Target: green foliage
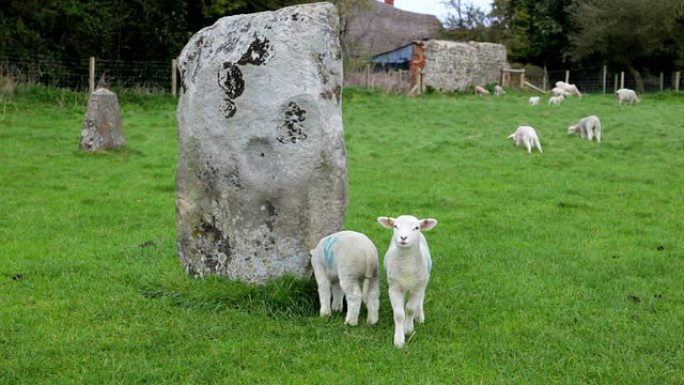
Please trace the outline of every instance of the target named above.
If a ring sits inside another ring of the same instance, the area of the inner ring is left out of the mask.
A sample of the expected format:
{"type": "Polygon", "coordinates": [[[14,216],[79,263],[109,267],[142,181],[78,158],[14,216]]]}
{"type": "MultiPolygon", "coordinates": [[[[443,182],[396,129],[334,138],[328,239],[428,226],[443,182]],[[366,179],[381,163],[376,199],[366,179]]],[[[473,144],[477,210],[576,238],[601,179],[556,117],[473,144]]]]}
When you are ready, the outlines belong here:
{"type": "Polygon", "coordinates": [[[410,98],[345,88],[343,109],[349,170],[349,207],[344,226],[368,234],[383,255],[391,234],[374,222],[377,216],[407,213],[438,218],[440,224],[428,234],[435,264],[425,303],[426,319],[402,351],[392,347],[392,316],[383,276],[379,325],[344,327],[342,315],[319,319],[314,281],[285,278],[265,287],[254,287],[217,278],[197,279],[186,276],[176,254],[174,224],[176,143],[175,100],[168,96],[120,96],[127,149],[92,155],[77,151],[86,95],[57,90],[22,88],[0,101],[0,384],[400,384],[678,384],[684,382],[684,280],[683,200],[684,100],[680,94],[645,95],[639,105],[618,107],[613,96],[594,95],[566,100],[561,106],[527,106],[527,94],[510,93],[502,98],[436,94],[410,98]],[[566,134],[567,127],[589,113],[602,117],[604,143],[596,144],[566,134]],[[529,155],[505,138],[521,123],[536,127],[546,152],[529,155]]]}

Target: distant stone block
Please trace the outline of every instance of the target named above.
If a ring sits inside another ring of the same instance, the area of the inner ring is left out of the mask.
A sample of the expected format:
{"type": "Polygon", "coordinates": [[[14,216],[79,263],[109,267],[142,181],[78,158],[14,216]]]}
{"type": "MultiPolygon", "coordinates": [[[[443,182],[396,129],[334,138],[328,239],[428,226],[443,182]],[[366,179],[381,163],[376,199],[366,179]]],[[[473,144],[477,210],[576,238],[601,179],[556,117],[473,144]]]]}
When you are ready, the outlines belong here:
{"type": "Polygon", "coordinates": [[[337,10],[331,3],[317,3],[289,7],[273,12],[225,17],[194,35],[178,57],[182,88],[177,111],[179,142],[179,155],[177,171],[176,231],[179,257],[188,273],[197,276],[216,274],[243,281],[259,283],[285,275],[305,276],[310,270],[310,251],[323,236],[341,230],[347,205],[347,172],[341,110],[342,68],[337,10]]]}
{"type": "Polygon", "coordinates": [[[91,151],[108,150],[117,147],[122,147],[126,145],[121,123],[120,110],[118,100],[116,94],[105,88],[98,88],[89,96],[86,115],[83,125],[80,142],[80,149],[86,151],[91,151]]]}

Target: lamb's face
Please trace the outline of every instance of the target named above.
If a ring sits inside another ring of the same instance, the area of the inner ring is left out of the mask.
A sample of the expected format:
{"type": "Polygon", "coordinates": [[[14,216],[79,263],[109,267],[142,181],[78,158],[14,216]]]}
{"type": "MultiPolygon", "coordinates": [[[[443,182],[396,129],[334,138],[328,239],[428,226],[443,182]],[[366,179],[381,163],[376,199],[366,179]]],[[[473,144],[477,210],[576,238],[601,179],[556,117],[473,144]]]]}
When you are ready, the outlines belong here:
{"type": "Polygon", "coordinates": [[[420,238],[420,232],[429,230],[433,228],[437,225],[437,220],[431,218],[423,219],[418,219],[415,217],[407,215],[403,215],[397,218],[379,217],[378,222],[384,227],[393,230],[392,242],[399,248],[409,248],[418,245],[420,238]]]}
{"type": "Polygon", "coordinates": [[[576,125],[572,125],[574,126],[569,126],[568,129],[568,134],[572,134],[576,133],[577,127],[576,125]]]}

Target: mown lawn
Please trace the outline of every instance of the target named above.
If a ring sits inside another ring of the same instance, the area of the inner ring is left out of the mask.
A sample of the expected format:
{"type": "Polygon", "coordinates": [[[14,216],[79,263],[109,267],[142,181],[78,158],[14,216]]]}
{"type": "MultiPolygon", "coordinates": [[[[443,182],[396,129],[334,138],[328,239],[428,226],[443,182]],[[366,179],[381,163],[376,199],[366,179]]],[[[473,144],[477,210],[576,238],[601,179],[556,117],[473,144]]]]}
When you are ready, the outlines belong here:
{"type": "Polygon", "coordinates": [[[100,154],[80,154],[78,144],[87,95],[32,87],[0,98],[0,384],[684,384],[684,96],[645,94],[640,105],[618,108],[612,96],[593,95],[566,101],[562,106],[527,106],[527,96],[510,94],[500,98],[453,95],[427,95],[411,98],[346,89],[343,105],[349,166],[349,206],[345,227],[369,234],[383,255],[391,234],[375,223],[375,217],[405,214],[437,218],[440,224],[428,234],[435,266],[426,299],[426,321],[402,350],[392,347],[392,318],[383,275],[379,326],[344,327],[342,315],[320,320],[314,283],[285,279],[265,287],[252,287],[216,278],[197,280],[184,275],[176,254],[174,227],[174,180],[176,153],[175,100],[164,96],[120,95],[127,149],[100,154]],[[601,145],[567,135],[567,127],[589,113],[599,115],[604,126],[601,145]],[[536,127],[545,152],[528,154],[505,138],[521,123],[536,127]]]}

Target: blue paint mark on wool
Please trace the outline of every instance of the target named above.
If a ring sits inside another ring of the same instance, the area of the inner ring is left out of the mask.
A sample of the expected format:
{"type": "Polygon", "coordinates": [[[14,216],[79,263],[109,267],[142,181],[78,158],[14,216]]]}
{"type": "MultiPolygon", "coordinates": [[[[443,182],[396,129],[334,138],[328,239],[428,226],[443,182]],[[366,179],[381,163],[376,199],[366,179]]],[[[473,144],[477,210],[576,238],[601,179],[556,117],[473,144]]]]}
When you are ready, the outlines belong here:
{"type": "Polygon", "coordinates": [[[334,255],[332,248],[335,243],[336,243],[337,239],[334,237],[330,236],[325,239],[323,245],[324,258],[325,262],[328,267],[328,268],[332,268],[333,263],[334,255]]]}

